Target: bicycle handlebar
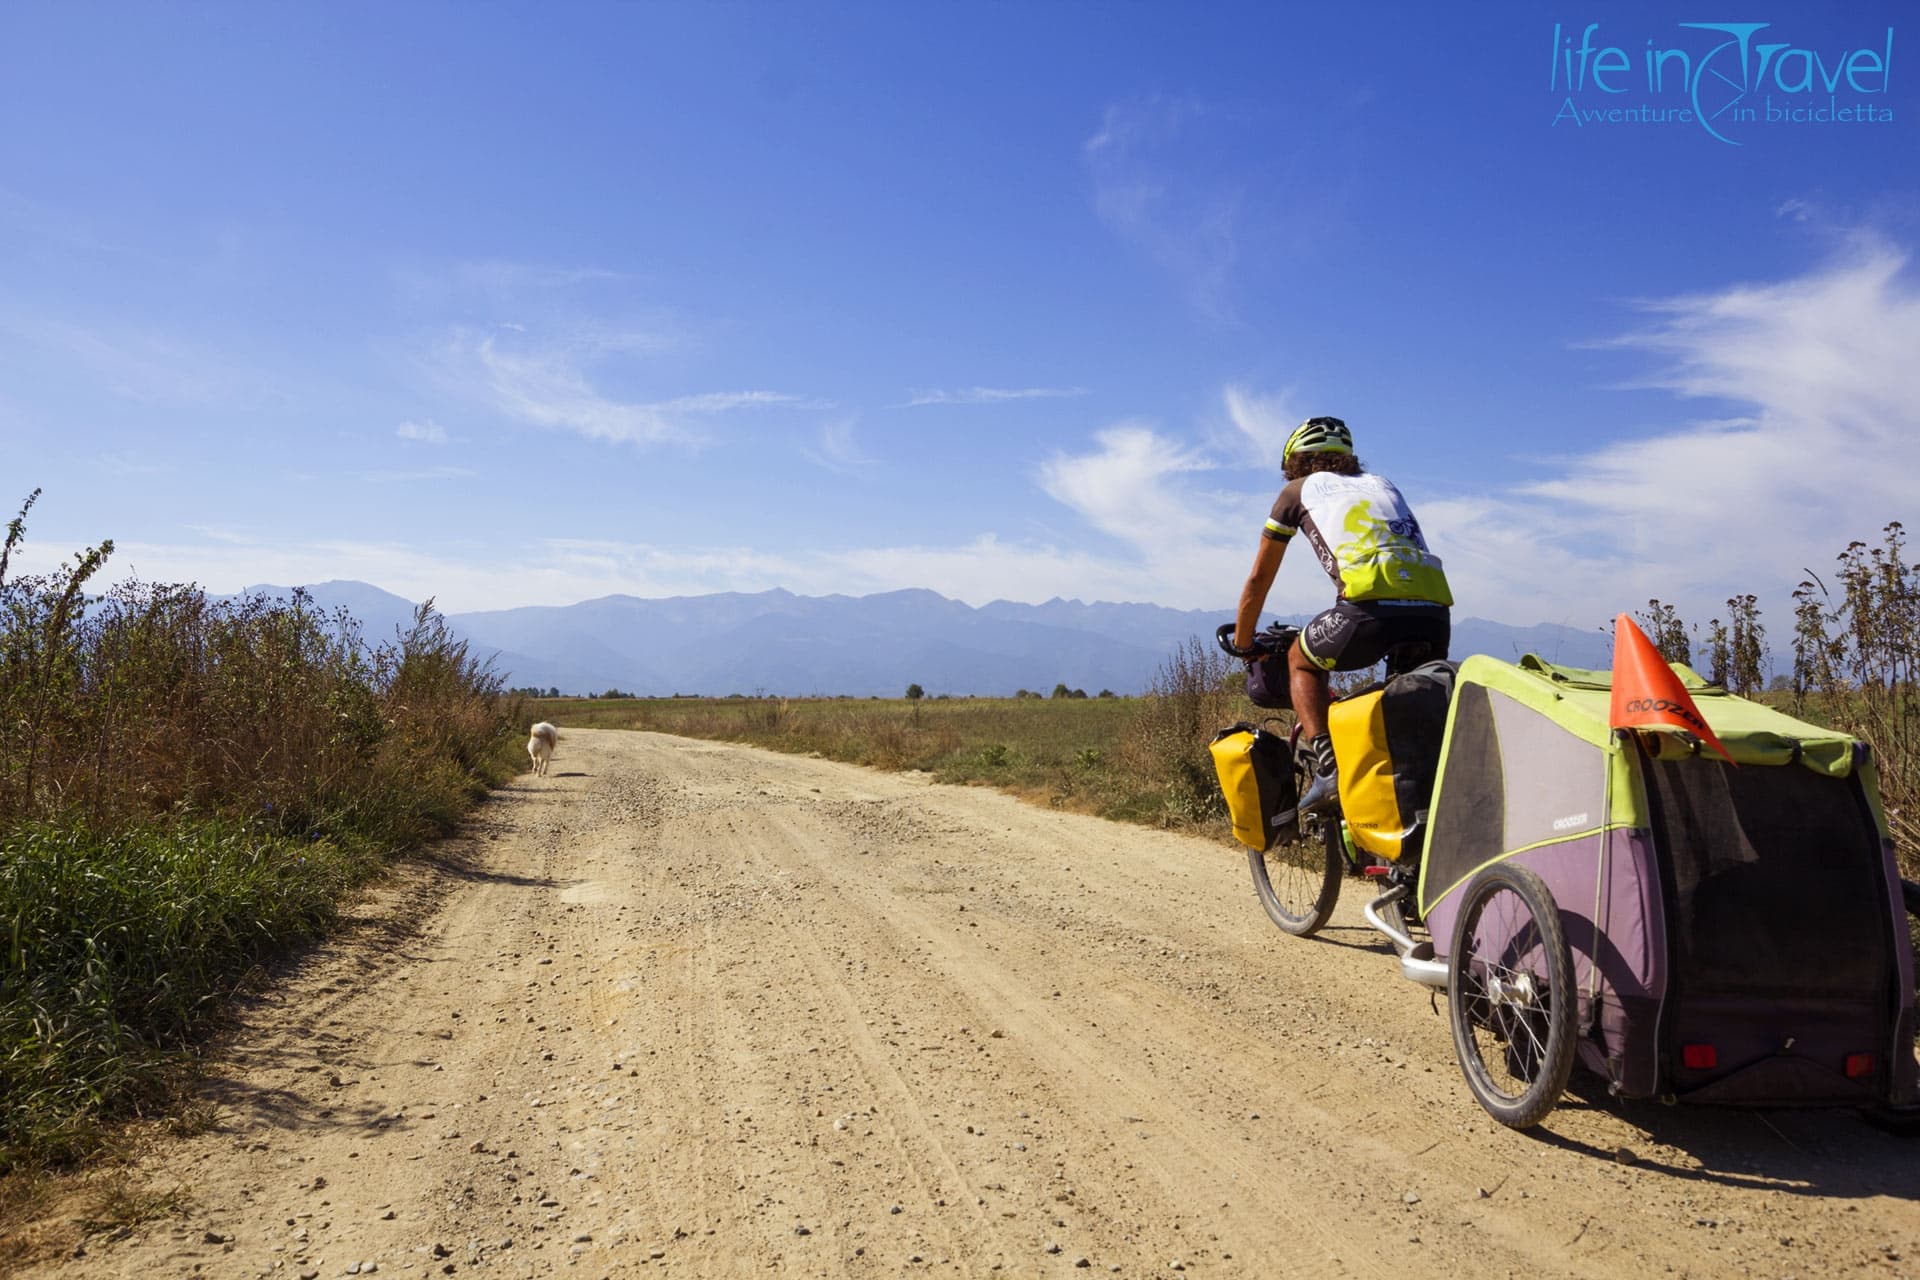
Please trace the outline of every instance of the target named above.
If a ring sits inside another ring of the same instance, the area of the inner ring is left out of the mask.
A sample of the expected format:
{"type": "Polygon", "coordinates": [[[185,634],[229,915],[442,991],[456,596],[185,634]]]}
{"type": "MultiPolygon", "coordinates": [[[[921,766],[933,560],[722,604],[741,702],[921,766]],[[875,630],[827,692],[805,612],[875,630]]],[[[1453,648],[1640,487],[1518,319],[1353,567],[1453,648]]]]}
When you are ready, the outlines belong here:
{"type": "Polygon", "coordinates": [[[1300,632],[1298,628],[1287,624],[1276,623],[1256,634],[1252,646],[1242,649],[1233,645],[1233,636],[1238,624],[1230,621],[1216,629],[1216,642],[1223,651],[1232,657],[1248,660],[1274,657],[1285,652],[1300,632]]]}
{"type": "Polygon", "coordinates": [[[1260,655],[1257,646],[1244,649],[1234,646],[1233,637],[1237,627],[1237,622],[1229,622],[1216,629],[1216,641],[1220,648],[1230,656],[1243,659],[1250,659],[1260,655]]]}

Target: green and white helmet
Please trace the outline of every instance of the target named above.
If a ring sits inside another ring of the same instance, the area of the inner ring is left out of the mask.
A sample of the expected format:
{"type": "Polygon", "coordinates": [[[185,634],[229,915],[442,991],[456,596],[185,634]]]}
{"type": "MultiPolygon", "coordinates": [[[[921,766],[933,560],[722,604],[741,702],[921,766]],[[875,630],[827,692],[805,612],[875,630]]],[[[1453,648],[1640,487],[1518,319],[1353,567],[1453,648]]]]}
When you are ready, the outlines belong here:
{"type": "Polygon", "coordinates": [[[1351,432],[1341,418],[1321,416],[1307,419],[1288,437],[1283,452],[1283,463],[1297,453],[1325,452],[1350,454],[1354,451],[1351,432]]]}

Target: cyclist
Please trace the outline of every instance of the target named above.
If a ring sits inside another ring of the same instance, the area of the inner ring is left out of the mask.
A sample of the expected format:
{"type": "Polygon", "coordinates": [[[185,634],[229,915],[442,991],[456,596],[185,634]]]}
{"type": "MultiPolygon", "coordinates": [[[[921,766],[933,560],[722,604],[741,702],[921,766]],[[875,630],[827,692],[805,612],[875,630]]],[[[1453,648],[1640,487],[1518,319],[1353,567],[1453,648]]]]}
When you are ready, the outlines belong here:
{"type": "Polygon", "coordinates": [[[1250,648],[1272,583],[1292,539],[1302,534],[1338,589],[1334,606],[1310,620],[1288,652],[1289,691],[1312,761],[1313,779],[1298,803],[1302,813],[1325,809],[1338,797],[1335,763],[1327,726],[1329,672],[1369,669],[1395,645],[1411,642],[1427,643],[1434,659],[1445,659],[1449,648],[1451,595],[1439,559],[1430,552],[1414,517],[1398,489],[1385,477],[1366,472],[1354,452],[1352,434],[1339,417],[1312,417],[1289,435],[1282,456],[1286,482],[1267,519],[1256,558],[1240,597],[1234,637],[1236,648],[1250,648]]]}

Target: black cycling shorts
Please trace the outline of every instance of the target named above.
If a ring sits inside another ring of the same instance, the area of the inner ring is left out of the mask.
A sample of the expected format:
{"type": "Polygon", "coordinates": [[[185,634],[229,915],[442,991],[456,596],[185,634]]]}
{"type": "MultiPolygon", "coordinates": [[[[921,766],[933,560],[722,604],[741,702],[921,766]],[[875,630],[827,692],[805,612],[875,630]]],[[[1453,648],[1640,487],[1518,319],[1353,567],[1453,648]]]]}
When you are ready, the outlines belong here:
{"type": "Polygon", "coordinates": [[[1380,662],[1391,647],[1408,642],[1423,642],[1430,646],[1429,660],[1446,659],[1450,642],[1450,609],[1443,605],[1340,601],[1307,623],[1300,636],[1300,647],[1310,662],[1326,671],[1362,671],[1380,662]]]}

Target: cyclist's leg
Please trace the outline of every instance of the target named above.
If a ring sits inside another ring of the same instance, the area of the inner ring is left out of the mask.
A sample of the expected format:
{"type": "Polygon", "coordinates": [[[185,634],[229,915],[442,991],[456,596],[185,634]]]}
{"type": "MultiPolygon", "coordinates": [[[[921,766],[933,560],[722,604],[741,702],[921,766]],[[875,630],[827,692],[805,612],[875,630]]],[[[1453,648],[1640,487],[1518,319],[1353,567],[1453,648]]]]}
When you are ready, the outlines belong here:
{"type": "Polygon", "coordinates": [[[1329,700],[1328,673],[1361,669],[1377,663],[1384,649],[1377,646],[1377,625],[1368,610],[1344,600],[1310,620],[1289,652],[1290,688],[1304,737],[1311,739],[1325,734],[1329,700]]]}
{"type": "Polygon", "coordinates": [[[1289,688],[1295,713],[1301,727],[1303,737],[1310,740],[1325,734],[1329,701],[1328,668],[1322,667],[1304,650],[1300,640],[1296,639],[1288,652],[1289,688]]]}
{"type": "Polygon", "coordinates": [[[1327,731],[1327,711],[1329,703],[1328,673],[1342,666],[1341,659],[1354,638],[1357,625],[1364,617],[1344,600],[1311,620],[1289,652],[1290,687],[1303,738],[1312,760],[1312,780],[1299,801],[1301,812],[1316,812],[1331,806],[1337,799],[1337,778],[1331,741],[1327,731]]]}

